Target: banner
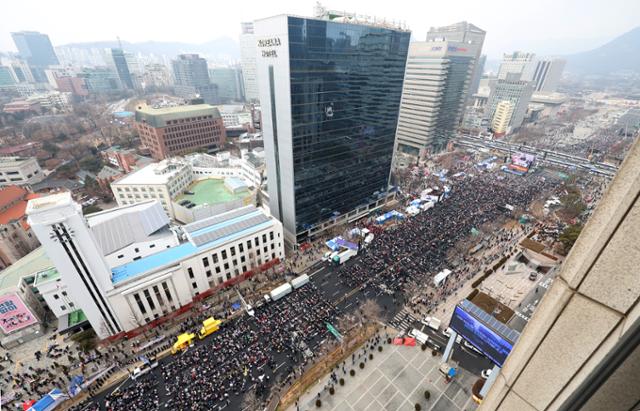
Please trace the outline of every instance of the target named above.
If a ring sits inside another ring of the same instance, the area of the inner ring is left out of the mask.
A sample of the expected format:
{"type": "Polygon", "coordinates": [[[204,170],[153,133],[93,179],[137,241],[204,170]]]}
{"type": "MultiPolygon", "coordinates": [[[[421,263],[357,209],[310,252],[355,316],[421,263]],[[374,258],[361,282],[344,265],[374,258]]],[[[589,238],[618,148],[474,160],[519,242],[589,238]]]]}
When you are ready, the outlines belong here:
{"type": "Polygon", "coordinates": [[[15,293],[9,293],[0,297],[0,326],[5,334],[24,328],[37,323],[37,319],[27,307],[19,296],[15,293]]]}

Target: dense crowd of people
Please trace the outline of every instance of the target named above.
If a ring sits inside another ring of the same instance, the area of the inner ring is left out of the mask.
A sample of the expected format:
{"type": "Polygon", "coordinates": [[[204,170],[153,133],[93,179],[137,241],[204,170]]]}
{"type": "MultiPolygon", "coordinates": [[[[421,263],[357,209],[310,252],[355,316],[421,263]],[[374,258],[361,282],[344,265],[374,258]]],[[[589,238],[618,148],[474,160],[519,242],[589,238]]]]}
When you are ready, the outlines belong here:
{"type": "MultiPolygon", "coordinates": [[[[310,283],[277,301],[269,303],[255,309],[255,317],[243,316],[231,320],[223,325],[220,330],[168,361],[164,361],[148,375],[141,377],[126,388],[117,390],[110,395],[81,410],[212,410],[225,407],[253,389],[258,398],[264,398],[276,374],[285,379],[294,372],[294,367],[303,367],[312,355],[311,349],[327,336],[326,322],[335,323],[338,311],[324,299],[313,284],[310,283]]],[[[196,333],[197,328],[185,330],[196,333]]]]}

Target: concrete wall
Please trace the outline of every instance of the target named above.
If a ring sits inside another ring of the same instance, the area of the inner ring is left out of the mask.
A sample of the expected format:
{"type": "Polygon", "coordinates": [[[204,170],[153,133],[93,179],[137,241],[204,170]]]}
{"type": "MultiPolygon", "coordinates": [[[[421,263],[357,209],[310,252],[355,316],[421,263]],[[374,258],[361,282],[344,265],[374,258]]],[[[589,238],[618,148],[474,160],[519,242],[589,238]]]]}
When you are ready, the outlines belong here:
{"type": "MultiPolygon", "coordinates": [[[[636,141],[619,171],[566,260],[558,277],[528,324],[492,388],[479,409],[508,411],[557,410],[564,402],[603,360],[629,329],[640,322],[640,144],[636,141]]],[[[640,353],[638,347],[602,386],[582,410],[629,410],[640,403],[640,353]]]]}

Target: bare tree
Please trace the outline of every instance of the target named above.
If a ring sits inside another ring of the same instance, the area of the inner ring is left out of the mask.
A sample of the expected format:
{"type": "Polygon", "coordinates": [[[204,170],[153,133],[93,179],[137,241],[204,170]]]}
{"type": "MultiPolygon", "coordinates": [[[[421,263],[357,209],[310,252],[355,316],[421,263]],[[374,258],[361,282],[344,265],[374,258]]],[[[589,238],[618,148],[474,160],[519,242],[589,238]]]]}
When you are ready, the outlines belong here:
{"type": "Polygon", "coordinates": [[[382,314],[382,310],[378,302],[372,299],[367,299],[360,305],[360,310],[367,321],[372,322],[376,322],[381,320],[382,314]]]}
{"type": "Polygon", "coordinates": [[[244,396],[241,405],[241,409],[249,411],[258,410],[260,406],[260,400],[256,394],[255,390],[251,389],[244,396]]]}

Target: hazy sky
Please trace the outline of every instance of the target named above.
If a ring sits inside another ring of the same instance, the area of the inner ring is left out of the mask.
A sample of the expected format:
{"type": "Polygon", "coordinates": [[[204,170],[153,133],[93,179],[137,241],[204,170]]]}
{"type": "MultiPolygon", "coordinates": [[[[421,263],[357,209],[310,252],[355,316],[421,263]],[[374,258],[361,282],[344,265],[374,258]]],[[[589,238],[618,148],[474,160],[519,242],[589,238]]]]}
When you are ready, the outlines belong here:
{"type": "MultiPolygon", "coordinates": [[[[0,19],[0,50],[16,50],[9,32],[24,30],[34,30],[49,34],[54,46],[75,42],[121,39],[133,42],[152,40],[163,41],[203,42],[224,36],[237,39],[240,22],[283,13],[311,16],[315,2],[311,0],[198,0],[163,1],[135,0],[13,0],[4,2],[0,19]]],[[[467,20],[487,31],[484,51],[491,58],[497,58],[503,52],[516,50],[531,51],[541,54],[567,53],[589,49],[635,27],[640,25],[640,1],[636,0],[455,0],[378,0],[323,0],[325,7],[405,21],[413,33],[414,39],[423,40],[430,26],[437,26],[467,20]]]]}

